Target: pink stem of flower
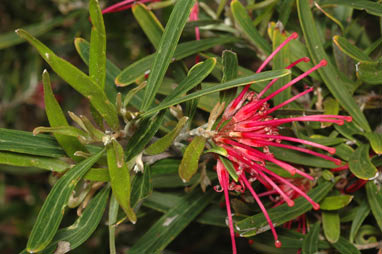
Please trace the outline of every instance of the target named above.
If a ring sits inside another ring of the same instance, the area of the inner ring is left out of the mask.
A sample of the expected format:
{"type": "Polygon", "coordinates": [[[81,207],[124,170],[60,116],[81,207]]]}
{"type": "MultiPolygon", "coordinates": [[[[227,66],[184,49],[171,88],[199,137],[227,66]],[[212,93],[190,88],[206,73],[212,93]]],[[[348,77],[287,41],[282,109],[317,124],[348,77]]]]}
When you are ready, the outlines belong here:
{"type": "Polygon", "coordinates": [[[271,191],[267,191],[257,195],[260,197],[267,196],[277,194],[278,192],[274,190],[269,190],[271,191]]]}
{"type": "MultiPolygon", "coordinates": [[[[199,18],[199,5],[197,1],[196,2],[193,7],[191,11],[190,17],[189,20],[192,21],[197,21],[199,18]]],[[[195,29],[195,36],[196,40],[200,40],[200,32],[199,27],[196,26],[195,29]]],[[[196,63],[200,62],[200,58],[199,55],[196,55],[195,59],[195,63],[196,63]]]]}
{"type": "Polygon", "coordinates": [[[259,108],[266,102],[274,97],[278,94],[285,90],[296,83],[312,73],[313,72],[322,67],[327,65],[327,61],[324,59],[320,61],[320,63],[313,67],[309,70],[295,78],[289,82],[279,89],[272,93],[270,95],[263,99],[255,103],[250,103],[245,106],[235,115],[234,120],[237,122],[245,120],[251,117],[254,111],[255,113],[258,108],[259,108]]]}
{"type": "Polygon", "coordinates": [[[345,170],[349,168],[349,165],[347,164],[345,165],[344,165],[340,167],[330,169],[330,171],[335,172],[337,172],[345,170]]]}
{"type": "MultiPolygon", "coordinates": [[[[263,69],[272,59],[285,45],[293,39],[294,39],[298,38],[298,34],[294,32],[270,54],[262,64],[257,70],[256,73],[258,73],[262,71],[263,69]]],[[[241,99],[248,90],[251,84],[247,84],[236,99],[234,101],[233,105],[236,106],[241,99]]]]}
{"type": "MultiPolygon", "coordinates": [[[[103,10],[102,9],[102,14],[117,12],[119,12],[131,8],[136,1],[137,0],[126,0],[124,1],[123,1],[108,7],[103,10]]],[[[161,1],[159,0],[140,0],[139,2],[141,3],[161,1]]]]}
{"type": "Polygon", "coordinates": [[[275,242],[275,246],[279,248],[281,247],[281,243],[278,239],[278,236],[275,229],[273,224],[266,209],[265,208],[260,199],[255,192],[245,176],[245,175],[244,171],[240,176],[247,187],[256,201],[263,213],[269,225],[271,230],[274,237],[275,242]]]}
{"type": "Polygon", "coordinates": [[[330,154],[334,154],[336,151],[336,149],[331,147],[329,147],[313,142],[301,139],[290,137],[278,135],[274,135],[260,134],[249,132],[242,132],[241,135],[242,137],[249,138],[257,138],[274,139],[278,139],[283,140],[300,143],[303,144],[312,146],[326,151],[330,153],[330,154]]]}
{"type": "MultiPolygon", "coordinates": [[[[279,78],[273,80],[256,96],[259,98],[261,98],[278,79],[279,81],[279,78]]],[[[302,57],[304,58],[301,58],[297,60],[288,66],[287,65],[286,69],[290,69],[297,65],[299,63],[303,61],[305,62],[309,62],[311,60],[307,57],[302,57]]]]}
{"type": "Polygon", "coordinates": [[[281,147],[283,148],[290,149],[302,152],[316,156],[333,162],[337,165],[341,165],[341,161],[339,160],[326,155],[315,152],[305,148],[293,146],[291,145],[283,144],[267,141],[260,140],[256,140],[256,142],[269,146],[281,147]]]}
{"type": "Polygon", "coordinates": [[[320,208],[319,204],[318,204],[315,202],[304,192],[289,181],[282,177],[278,175],[272,171],[266,168],[259,165],[263,171],[275,178],[279,181],[287,185],[295,191],[300,195],[306,199],[309,203],[311,203],[314,209],[317,210],[320,208]]]}

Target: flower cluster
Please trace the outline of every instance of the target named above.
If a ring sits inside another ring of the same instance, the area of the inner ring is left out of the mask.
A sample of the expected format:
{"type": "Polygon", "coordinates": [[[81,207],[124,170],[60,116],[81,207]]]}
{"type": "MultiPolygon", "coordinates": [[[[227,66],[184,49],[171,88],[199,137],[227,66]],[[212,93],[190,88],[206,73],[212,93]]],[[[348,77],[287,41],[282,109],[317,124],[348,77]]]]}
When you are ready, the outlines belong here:
{"type": "MultiPolygon", "coordinates": [[[[278,175],[265,167],[267,162],[274,163],[288,172],[292,175],[298,174],[306,179],[313,180],[313,177],[306,173],[285,162],[279,160],[269,151],[271,146],[294,150],[320,157],[340,165],[341,161],[324,154],[298,146],[282,143],[284,141],[292,142],[310,146],[326,151],[331,154],[335,154],[335,149],[309,141],[291,137],[280,135],[279,130],[280,125],[297,121],[322,122],[335,123],[341,125],[352,120],[351,116],[329,115],[314,115],[277,119],[270,114],[312,91],[312,87],[271,108],[268,102],[278,94],[295,84],[313,72],[327,64],[327,60],[321,60],[317,65],[292,80],[277,90],[267,96],[263,96],[278,79],[273,80],[258,94],[248,90],[250,85],[246,86],[238,96],[227,106],[217,127],[213,140],[217,146],[224,148],[227,152],[227,157],[232,163],[239,177],[237,183],[230,181],[228,172],[221,160],[217,160],[217,172],[219,183],[225,196],[233,253],[236,253],[235,237],[229,198],[229,190],[239,190],[244,192],[247,188],[259,206],[268,222],[274,237],[276,247],[281,247],[276,231],[266,209],[261,201],[259,196],[252,187],[251,182],[258,181],[266,186],[268,190],[278,194],[289,206],[294,206],[294,197],[301,196],[311,203],[314,209],[319,209],[319,205],[308,196],[303,189],[298,187],[291,181],[278,175]]],[[[257,71],[258,74],[269,62],[289,41],[298,38],[297,33],[293,33],[267,58],[257,71]]],[[[310,58],[304,57],[285,67],[290,69],[302,61],[308,62],[310,58]]]]}

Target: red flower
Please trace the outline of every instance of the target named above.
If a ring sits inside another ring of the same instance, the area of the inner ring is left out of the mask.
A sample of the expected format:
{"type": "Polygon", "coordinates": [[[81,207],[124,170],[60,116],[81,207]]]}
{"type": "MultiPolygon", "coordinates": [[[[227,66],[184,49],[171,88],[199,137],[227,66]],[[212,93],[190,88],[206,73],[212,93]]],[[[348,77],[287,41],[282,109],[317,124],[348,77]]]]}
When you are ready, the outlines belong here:
{"type": "MultiPolygon", "coordinates": [[[[340,165],[341,161],[330,156],[297,146],[281,143],[287,141],[312,146],[334,154],[336,149],[308,141],[280,135],[277,129],[280,125],[297,121],[314,121],[335,123],[341,125],[352,120],[351,116],[327,115],[316,115],[277,119],[270,114],[289,103],[310,92],[314,89],[309,88],[278,105],[270,108],[268,101],[289,87],[295,84],[316,70],[326,65],[326,60],[322,60],[319,64],[292,80],[279,89],[264,98],[262,98],[267,91],[278,79],[273,80],[258,94],[248,91],[250,85],[246,86],[239,95],[227,106],[217,127],[213,139],[217,146],[224,148],[228,153],[227,157],[232,163],[239,177],[238,183],[229,181],[229,174],[222,162],[218,158],[217,167],[218,180],[225,196],[233,253],[236,253],[235,237],[228,190],[238,190],[243,191],[247,188],[259,206],[268,222],[274,237],[276,247],[281,247],[276,231],[264,205],[252,187],[250,182],[258,181],[277,194],[290,206],[294,205],[294,199],[296,195],[302,196],[311,203],[314,209],[319,209],[319,205],[315,202],[300,188],[295,186],[291,181],[280,176],[265,167],[265,162],[271,162],[279,166],[293,175],[296,173],[312,181],[313,177],[289,164],[275,158],[268,148],[272,146],[295,150],[323,158],[340,165]]],[[[264,62],[256,72],[261,72],[277,52],[291,40],[298,37],[297,33],[293,33],[290,37],[285,40],[264,62]]],[[[303,57],[285,68],[290,69],[302,61],[309,61],[308,57],[303,57]]]]}

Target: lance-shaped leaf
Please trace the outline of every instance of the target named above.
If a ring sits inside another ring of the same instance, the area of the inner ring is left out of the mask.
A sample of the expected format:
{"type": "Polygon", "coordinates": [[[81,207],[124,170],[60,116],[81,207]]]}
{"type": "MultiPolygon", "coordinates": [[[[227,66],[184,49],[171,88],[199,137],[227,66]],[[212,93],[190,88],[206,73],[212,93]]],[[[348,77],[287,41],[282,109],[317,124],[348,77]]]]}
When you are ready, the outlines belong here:
{"type": "Polygon", "coordinates": [[[332,243],[332,246],[341,254],[361,254],[360,250],[359,250],[352,244],[349,241],[342,237],[340,237],[338,241],[336,243],[332,243]]]}
{"type": "Polygon", "coordinates": [[[55,53],[38,40],[22,29],[15,30],[18,35],[25,39],[36,48],[42,57],[51,67],[55,72],[77,91],[89,100],[93,107],[96,109],[109,125],[112,129],[118,130],[119,126],[119,122],[117,112],[115,107],[107,98],[104,92],[92,79],[70,63],[54,54],[55,53]]]}
{"type": "Polygon", "coordinates": [[[16,153],[4,152],[0,152],[0,164],[4,164],[8,165],[24,167],[34,167],[38,168],[45,169],[56,172],[62,172],[70,167],[70,165],[63,161],[58,159],[46,157],[34,156],[16,153]]]}
{"type": "MultiPolygon", "coordinates": [[[[223,70],[222,68],[223,76],[221,82],[221,83],[225,83],[226,82],[237,78],[238,74],[238,61],[237,56],[235,52],[228,50],[224,50],[222,56],[222,60],[223,70]]],[[[220,99],[221,102],[225,102],[225,105],[228,105],[234,98],[236,96],[237,88],[233,88],[221,92],[219,93],[220,99]]]]}
{"type": "Polygon", "coordinates": [[[374,133],[370,132],[369,133],[365,133],[364,136],[367,137],[373,150],[376,154],[381,155],[382,153],[382,134],[378,133],[374,133]]]}
{"type": "Polygon", "coordinates": [[[254,84],[269,80],[276,78],[285,76],[290,74],[290,70],[278,70],[276,71],[267,71],[236,79],[220,84],[200,90],[185,96],[179,98],[175,98],[167,102],[161,104],[156,107],[149,110],[142,114],[141,113],[141,117],[146,117],[151,115],[156,112],[168,107],[190,100],[201,97],[202,96],[221,91],[232,88],[241,86],[249,83],[254,84]]]}
{"type": "Polygon", "coordinates": [[[181,179],[185,182],[189,181],[196,172],[197,172],[200,155],[202,154],[206,142],[206,138],[197,135],[187,147],[183,155],[183,157],[180,165],[179,166],[179,175],[181,179]]]}
{"type": "Polygon", "coordinates": [[[139,202],[148,197],[152,194],[153,190],[153,184],[151,174],[151,170],[150,166],[146,164],[144,170],[143,174],[136,174],[132,182],[132,186],[131,201],[132,207],[136,207],[139,203],[139,202]]]}
{"type": "Polygon", "coordinates": [[[357,209],[357,212],[353,220],[352,219],[352,223],[349,236],[349,240],[352,244],[353,243],[356,236],[365,219],[367,218],[370,212],[370,208],[366,199],[362,199],[361,203],[360,201],[360,205],[357,209]]]}
{"type": "Polygon", "coordinates": [[[366,83],[373,85],[381,85],[382,83],[382,60],[377,61],[379,62],[370,62],[362,61],[358,63],[357,62],[356,69],[358,78],[366,83]]]}
{"type": "Polygon", "coordinates": [[[339,72],[334,65],[330,62],[328,57],[321,42],[311,10],[308,0],[297,0],[298,14],[306,43],[313,62],[315,64],[319,63],[323,59],[329,60],[327,66],[318,70],[318,72],[333,96],[338,100],[341,105],[353,118],[356,123],[366,131],[371,131],[370,127],[364,115],[347,88],[350,85],[340,78],[339,72]]]}
{"type": "Polygon", "coordinates": [[[330,243],[334,243],[338,241],[340,236],[340,218],[338,212],[324,212],[326,211],[322,212],[322,216],[323,230],[326,238],[330,243]]]}
{"type": "Polygon", "coordinates": [[[188,119],[188,117],[182,117],[179,121],[174,129],[163,137],[158,140],[148,147],[145,151],[147,154],[152,155],[159,154],[165,151],[170,147],[174,140],[179,134],[182,129],[186,123],[188,119]]]}
{"type": "Polygon", "coordinates": [[[30,132],[14,130],[0,128],[0,150],[5,151],[21,153],[41,156],[54,157],[60,157],[65,156],[65,152],[58,144],[54,137],[47,135],[42,134],[42,135],[35,136],[30,132]]]}
{"type": "Polygon", "coordinates": [[[361,144],[353,153],[349,161],[349,168],[352,173],[357,177],[364,180],[368,180],[371,178],[375,177],[377,173],[377,169],[372,163],[369,156],[369,150],[370,146],[367,144],[361,144]]]}
{"type": "Polygon", "coordinates": [[[190,223],[194,220],[197,215],[199,215],[215,196],[212,190],[203,193],[200,189],[196,188],[195,190],[181,198],[177,203],[154,224],[133,246],[129,251],[129,254],[154,253],[158,253],[162,250],[190,223]]]}
{"type": "Polygon", "coordinates": [[[221,156],[219,156],[225,168],[228,172],[234,181],[237,182],[238,180],[238,176],[235,169],[230,160],[227,159],[221,156]]]}
{"type": "MultiPolygon", "coordinates": [[[[268,209],[268,213],[274,225],[277,226],[296,218],[301,215],[312,209],[312,205],[306,200],[302,197],[298,197],[300,198],[295,199],[295,205],[292,207],[288,207],[286,203],[274,208],[268,209]]],[[[252,236],[269,229],[268,223],[263,214],[260,213],[242,220],[236,223],[236,227],[239,232],[241,236],[246,237],[252,236]]],[[[319,202],[327,195],[334,185],[332,182],[324,181],[311,190],[308,194],[315,202],[319,202]]]]}
{"type": "Polygon", "coordinates": [[[336,36],[333,37],[333,42],[337,45],[340,50],[350,57],[357,61],[372,61],[372,59],[360,49],[352,44],[344,37],[336,35],[336,36]]]}
{"type": "Polygon", "coordinates": [[[90,0],[89,5],[89,11],[92,24],[90,47],[89,70],[89,75],[97,85],[104,89],[105,85],[106,71],[106,35],[103,17],[99,4],[98,0],[90,0]]]}
{"type": "Polygon", "coordinates": [[[153,12],[149,10],[146,6],[140,3],[137,3],[132,7],[132,11],[135,18],[138,23],[143,30],[153,46],[157,49],[159,45],[161,36],[162,36],[164,29],[162,25],[158,19],[156,17],[153,12]]]}
{"type": "MultiPolygon", "coordinates": [[[[49,121],[50,127],[70,126],[69,125],[63,112],[53,93],[51,86],[49,74],[45,69],[42,76],[43,81],[44,95],[45,111],[49,121]]],[[[76,161],[80,161],[82,159],[77,156],[73,155],[77,151],[86,151],[85,147],[79,142],[77,138],[65,135],[54,133],[55,138],[60,145],[65,151],[67,155],[76,161]]]]}
{"type": "Polygon", "coordinates": [[[266,40],[262,37],[253,24],[251,19],[246,9],[242,4],[241,2],[237,0],[233,0],[231,3],[231,10],[235,20],[242,30],[246,36],[254,45],[255,46],[261,49],[265,54],[269,54],[271,51],[271,47],[266,40]]]}
{"type": "Polygon", "coordinates": [[[320,2],[321,5],[332,5],[334,4],[343,5],[360,10],[364,10],[370,14],[378,16],[382,16],[382,5],[379,3],[373,1],[365,0],[354,0],[350,1],[346,0],[325,0],[320,2]]]}
{"type": "Polygon", "coordinates": [[[33,130],[33,135],[36,135],[40,133],[51,133],[80,138],[80,140],[86,143],[86,142],[91,140],[89,134],[84,131],[75,127],[71,126],[61,126],[59,127],[38,127],[33,130]]]}
{"type": "Polygon", "coordinates": [[[130,184],[130,175],[129,170],[125,162],[124,157],[124,152],[122,146],[114,139],[111,144],[108,145],[107,150],[107,159],[109,171],[111,185],[113,194],[117,200],[121,207],[125,212],[131,222],[135,223],[137,219],[135,214],[130,204],[131,185],[130,184]]]}
{"type": "Polygon", "coordinates": [[[38,252],[44,249],[52,240],[62,220],[67,203],[77,183],[90,168],[94,164],[98,161],[104,152],[102,149],[101,151],[85,160],[82,161],[67,172],[56,182],[45,201],[40,211],[28,240],[26,250],[32,253],[38,252]]]}
{"type": "Polygon", "coordinates": [[[320,209],[325,210],[337,210],[342,208],[346,206],[352,201],[353,197],[354,196],[348,195],[338,195],[336,196],[329,196],[324,199],[320,204],[320,209]]]}
{"type": "MultiPolygon", "coordinates": [[[[214,46],[234,42],[238,40],[238,39],[234,37],[227,36],[223,37],[204,39],[197,41],[193,41],[182,43],[178,45],[173,56],[173,60],[177,61],[189,56],[210,48],[214,46]]],[[[126,68],[116,77],[115,82],[118,86],[125,86],[129,85],[133,83],[145,74],[145,72],[149,71],[153,63],[156,54],[152,54],[141,59],[137,61],[130,65],[126,68]]]]}
{"type": "Polygon", "coordinates": [[[160,42],[158,48],[157,52],[154,59],[152,69],[149,76],[147,86],[146,85],[143,101],[140,110],[145,111],[150,107],[155,98],[155,96],[162,82],[166,72],[169,65],[172,60],[176,47],[183,29],[188,18],[192,7],[194,3],[194,0],[181,0],[177,1],[171,14],[160,42]]]}
{"type": "Polygon", "coordinates": [[[305,254],[316,254],[318,251],[318,246],[320,227],[320,222],[316,222],[311,228],[307,235],[305,237],[302,244],[302,253],[305,254]]]}
{"type": "Polygon", "coordinates": [[[372,212],[379,227],[381,231],[382,229],[382,194],[375,183],[373,181],[369,181],[365,186],[367,195],[368,202],[372,212]]]}
{"type": "Polygon", "coordinates": [[[115,237],[115,233],[117,220],[118,216],[119,205],[114,195],[112,195],[110,199],[109,205],[108,216],[109,239],[109,244],[110,254],[116,254],[115,237]]]}

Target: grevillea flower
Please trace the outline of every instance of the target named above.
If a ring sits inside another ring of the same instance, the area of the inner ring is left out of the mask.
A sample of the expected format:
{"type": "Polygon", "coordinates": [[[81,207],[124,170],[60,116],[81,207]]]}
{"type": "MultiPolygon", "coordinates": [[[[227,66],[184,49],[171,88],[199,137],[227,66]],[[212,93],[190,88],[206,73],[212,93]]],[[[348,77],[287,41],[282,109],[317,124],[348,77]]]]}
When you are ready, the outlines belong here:
{"type": "MultiPolygon", "coordinates": [[[[312,91],[314,88],[309,88],[276,106],[270,108],[269,100],[320,68],[326,66],[327,61],[323,59],[315,66],[292,80],[277,90],[267,96],[263,96],[278,79],[272,80],[259,94],[249,91],[249,84],[241,92],[226,108],[217,126],[213,140],[217,146],[224,148],[227,152],[227,157],[231,162],[239,177],[237,183],[229,181],[229,174],[222,161],[218,158],[217,165],[217,173],[220,186],[220,190],[224,192],[233,252],[236,253],[235,237],[229,198],[229,190],[243,191],[247,188],[259,206],[268,222],[274,237],[276,247],[281,247],[281,243],[271,220],[259,196],[252,187],[251,182],[258,181],[266,186],[268,190],[278,194],[289,207],[294,205],[293,199],[296,195],[301,196],[311,203],[314,209],[319,209],[319,205],[308,196],[305,189],[297,187],[291,180],[282,177],[266,168],[266,162],[272,162],[293,175],[297,174],[310,181],[314,178],[306,173],[285,162],[279,160],[269,151],[271,146],[294,150],[320,157],[340,165],[341,161],[324,154],[320,153],[298,146],[282,143],[286,141],[306,145],[327,151],[331,154],[335,154],[335,149],[306,140],[280,135],[278,129],[280,125],[298,121],[315,122],[329,122],[341,125],[352,120],[351,116],[329,115],[312,115],[278,119],[270,115],[275,111],[312,91]]],[[[289,41],[298,37],[297,33],[293,33],[266,59],[256,72],[260,73],[269,62],[289,41]]],[[[304,57],[285,67],[290,69],[302,61],[308,62],[310,58],[304,57]]]]}

